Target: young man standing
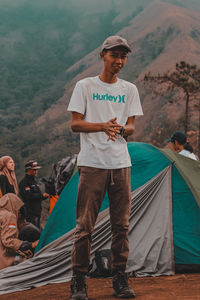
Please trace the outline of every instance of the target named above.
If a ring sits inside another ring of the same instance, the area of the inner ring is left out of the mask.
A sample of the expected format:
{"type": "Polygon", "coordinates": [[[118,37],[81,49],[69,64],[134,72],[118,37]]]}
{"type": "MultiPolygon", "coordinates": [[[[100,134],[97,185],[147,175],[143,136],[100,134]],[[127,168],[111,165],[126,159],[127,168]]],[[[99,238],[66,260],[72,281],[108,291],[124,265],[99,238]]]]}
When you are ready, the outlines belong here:
{"type": "Polygon", "coordinates": [[[112,242],[111,246],[112,262],[114,295],[119,298],[132,298],[136,296],[133,291],[128,285],[128,280],[125,272],[129,250],[128,234],[130,209],[131,205],[130,172],[131,162],[127,147],[126,141],[124,137],[132,134],[134,130],[134,122],[135,116],[143,114],[137,89],[135,85],[117,77],[127,60],[128,54],[131,50],[126,40],[119,36],[110,36],[103,43],[100,54],[102,60],[104,64],[104,68],[100,76],[86,78],[77,82],[71,98],[68,110],[72,112],[72,116],[71,127],[74,132],[80,132],[81,144],[81,149],[79,154],[77,163],[79,170],[79,187],[77,201],[77,224],[74,245],[72,251],[72,260],[73,276],[71,282],[71,294],[70,299],[88,299],[85,282],[85,274],[87,273],[90,259],[91,237],[94,227],[104,196],[107,190],[110,203],[110,215],[112,234],[112,242]]]}

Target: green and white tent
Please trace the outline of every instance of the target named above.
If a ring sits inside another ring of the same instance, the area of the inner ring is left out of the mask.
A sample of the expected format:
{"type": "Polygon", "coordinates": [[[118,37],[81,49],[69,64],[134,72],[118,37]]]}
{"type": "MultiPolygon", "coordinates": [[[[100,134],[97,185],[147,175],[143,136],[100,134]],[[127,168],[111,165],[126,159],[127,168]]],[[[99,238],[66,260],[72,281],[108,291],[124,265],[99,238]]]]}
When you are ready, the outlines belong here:
{"type": "MultiPolygon", "coordinates": [[[[148,276],[173,275],[175,270],[174,266],[200,266],[200,162],[172,152],[168,149],[159,149],[148,144],[131,142],[128,147],[132,162],[131,174],[132,204],[130,219],[130,232],[129,236],[130,250],[127,271],[132,272],[137,276],[148,276]]],[[[37,252],[33,258],[18,265],[4,269],[0,273],[0,294],[26,289],[52,283],[69,281],[71,274],[71,267],[70,256],[76,222],[76,199],[78,188],[78,176],[76,172],[63,191],[46,224],[37,247],[37,252]]],[[[109,248],[111,236],[107,195],[106,194],[93,235],[91,258],[96,250],[109,248]]]]}

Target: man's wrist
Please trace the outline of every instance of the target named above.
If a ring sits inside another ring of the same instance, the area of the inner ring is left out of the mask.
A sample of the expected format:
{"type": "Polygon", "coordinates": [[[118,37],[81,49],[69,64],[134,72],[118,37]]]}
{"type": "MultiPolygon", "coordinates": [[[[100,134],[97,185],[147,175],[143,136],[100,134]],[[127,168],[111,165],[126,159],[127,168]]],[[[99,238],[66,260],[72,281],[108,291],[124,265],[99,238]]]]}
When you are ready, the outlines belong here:
{"type": "Polygon", "coordinates": [[[120,135],[123,136],[125,132],[125,128],[122,126],[120,131],[120,135]]]}

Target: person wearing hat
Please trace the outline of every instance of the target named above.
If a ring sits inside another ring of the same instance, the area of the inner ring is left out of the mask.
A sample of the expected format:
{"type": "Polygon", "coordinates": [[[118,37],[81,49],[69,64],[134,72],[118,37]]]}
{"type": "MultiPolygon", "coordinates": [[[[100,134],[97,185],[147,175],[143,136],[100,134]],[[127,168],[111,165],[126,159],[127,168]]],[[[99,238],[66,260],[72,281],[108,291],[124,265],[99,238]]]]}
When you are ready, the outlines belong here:
{"type": "Polygon", "coordinates": [[[130,171],[131,162],[125,137],[133,134],[135,116],[143,114],[140,102],[138,91],[135,85],[122,79],[118,78],[118,74],[127,62],[128,54],[132,50],[125,39],[119,36],[110,36],[104,42],[101,48],[100,55],[102,61],[104,65],[103,70],[99,76],[86,78],[78,81],[75,87],[68,107],[68,111],[72,112],[71,128],[75,132],[80,132],[81,148],[77,162],[79,173],[79,183],[77,201],[77,224],[74,243],[72,251],[72,264],[73,274],[71,282],[71,292],[70,299],[88,299],[85,280],[85,276],[88,271],[90,258],[91,236],[104,196],[107,190],[110,203],[110,215],[112,234],[111,254],[112,258],[113,286],[115,296],[119,298],[131,298],[135,297],[134,291],[129,287],[127,275],[125,273],[129,251],[128,233],[129,227],[129,217],[131,204],[130,171]]]}
{"type": "Polygon", "coordinates": [[[187,138],[185,134],[183,132],[178,131],[174,132],[170,139],[169,138],[167,145],[164,147],[176,152],[184,156],[188,157],[192,159],[197,160],[197,158],[193,152],[193,149],[189,142],[187,142],[187,138]]]}
{"type": "Polygon", "coordinates": [[[25,165],[25,172],[26,172],[25,176],[21,181],[19,184],[19,192],[22,199],[25,205],[26,209],[26,219],[29,223],[30,222],[39,228],[40,228],[40,220],[42,208],[41,203],[44,200],[50,196],[46,193],[42,193],[39,186],[38,182],[36,180],[37,173],[40,168],[41,168],[35,160],[29,160],[25,165]]]}
{"type": "Polygon", "coordinates": [[[166,146],[164,147],[169,149],[173,150],[171,151],[179,152],[184,149],[184,145],[186,144],[187,140],[186,136],[183,132],[177,131],[173,133],[171,137],[167,142],[168,142],[166,146]]]}
{"type": "Polygon", "coordinates": [[[193,153],[193,149],[189,142],[187,142],[187,138],[185,134],[183,132],[178,131],[174,132],[170,139],[169,138],[167,145],[164,147],[176,152],[184,156],[188,157],[192,159],[197,160],[197,158],[195,154],[193,153]]]}

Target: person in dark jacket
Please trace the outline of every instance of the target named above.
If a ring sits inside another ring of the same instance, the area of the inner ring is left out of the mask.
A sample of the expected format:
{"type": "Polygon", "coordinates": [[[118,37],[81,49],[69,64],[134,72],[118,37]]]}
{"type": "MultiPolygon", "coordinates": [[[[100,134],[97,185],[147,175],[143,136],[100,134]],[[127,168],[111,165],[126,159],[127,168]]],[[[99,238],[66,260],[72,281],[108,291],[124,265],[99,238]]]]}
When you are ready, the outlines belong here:
{"type": "Polygon", "coordinates": [[[25,166],[25,170],[26,174],[19,184],[19,189],[20,195],[25,205],[26,209],[26,219],[29,223],[30,222],[39,228],[40,228],[40,220],[42,208],[41,203],[44,200],[50,196],[46,193],[42,193],[39,186],[38,182],[36,180],[37,173],[39,168],[41,168],[36,161],[32,160],[31,160],[27,162],[25,166]]]}
{"type": "Polygon", "coordinates": [[[17,181],[14,170],[15,168],[15,164],[13,160],[10,156],[2,156],[0,159],[0,198],[4,195],[8,193],[11,193],[18,194],[18,188],[17,181]]]}

